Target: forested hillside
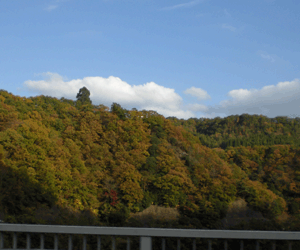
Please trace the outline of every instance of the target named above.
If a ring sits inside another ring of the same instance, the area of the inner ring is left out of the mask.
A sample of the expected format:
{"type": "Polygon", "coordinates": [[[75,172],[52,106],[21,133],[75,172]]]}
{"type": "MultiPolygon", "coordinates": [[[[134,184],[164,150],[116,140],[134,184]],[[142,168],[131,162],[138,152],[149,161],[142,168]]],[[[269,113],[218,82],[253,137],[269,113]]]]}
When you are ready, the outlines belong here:
{"type": "Polygon", "coordinates": [[[295,119],[280,116],[275,118],[268,118],[262,115],[253,115],[243,114],[241,115],[230,116],[223,119],[219,117],[213,119],[205,118],[191,118],[186,121],[182,119],[180,120],[174,117],[168,117],[177,126],[182,125],[185,129],[197,136],[200,140],[202,144],[210,148],[220,148],[225,149],[230,147],[247,146],[258,146],[262,145],[266,146],[281,145],[289,145],[300,146],[300,142],[299,138],[300,134],[300,117],[293,118],[295,119]]]}
{"type": "Polygon", "coordinates": [[[264,223],[253,221],[236,225],[230,229],[287,230],[300,230],[300,118],[288,119],[284,117],[269,118],[255,115],[230,116],[225,118],[180,120],[173,117],[166,118],[153,111],[126,110],[116,103],[112,104],[111,109],[103,105],[93,105],[89,98],[90,92],[84,87],[78,91],[77,101],[41,96],[27,98],[16,96],[4,90],[0,90],[0,219],[10,223],[28,223],[73,225],[144,226],[142,222],[131,218],[132,214],[140,213],[152,205],[173,208],[181,215],[176,221],[159,220],[152,225],[159,227],[201,228],[217,229],[226,228],[223,223],[230,205],[241,198],[252,211],[260,212],[264,219],[264,223]]]}

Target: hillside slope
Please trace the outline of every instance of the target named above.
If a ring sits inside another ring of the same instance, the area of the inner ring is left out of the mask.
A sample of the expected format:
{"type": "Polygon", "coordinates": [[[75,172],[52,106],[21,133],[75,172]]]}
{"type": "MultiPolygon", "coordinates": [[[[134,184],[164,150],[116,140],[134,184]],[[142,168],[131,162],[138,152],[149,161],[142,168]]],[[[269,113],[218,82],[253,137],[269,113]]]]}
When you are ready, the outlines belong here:
{"type": "MultiPolygon", "coordinates": [[[[170,118],[167,119],[153,111],[126,110],[114,102],[109,112],[109,107],[93,105],[86,96],[75,101],[42,96],[27,98],[19,97],[2,90],[0,94],[0,157],[1,166],[0,219],[10,222],[74,224],[78,223],[112,225],[121,226],[128,222],[130,214],[139,213],[153,205],[175,208],[181,216],[176,223],[168,226],[203,228],[222,228],[230,205],[237,200],[243,199],[251,210],[261,213],[263,218],[280,223],[283,217],[295,221],[289,226],[296,228],[299,216],[300,184],[300,161],[298,144],[275,145],[231,146],[221,147],[231,136],[229,131],[240,131],[240,125],[233,123],[225,129],[215,124],[191,119],[180,124],[178,120],[170,118]],[[222,138],[214,149],[205,144],[211,134],[222,138]]],[[[240,137],[240,141],[252,136],[257,126],[255,122],[251,132],[245,127],[239,132],[248,135],[240,137]]],[[[290,125],[278,124],[278,129],[285,138],[289,138],[287,130],[290,125]]],[[[297,125],[293,123],[295,136],[298,132],[297,125]]],[[[272,132],[272,126],[266,131],[276,134],[277,130],[272,132]]]]}

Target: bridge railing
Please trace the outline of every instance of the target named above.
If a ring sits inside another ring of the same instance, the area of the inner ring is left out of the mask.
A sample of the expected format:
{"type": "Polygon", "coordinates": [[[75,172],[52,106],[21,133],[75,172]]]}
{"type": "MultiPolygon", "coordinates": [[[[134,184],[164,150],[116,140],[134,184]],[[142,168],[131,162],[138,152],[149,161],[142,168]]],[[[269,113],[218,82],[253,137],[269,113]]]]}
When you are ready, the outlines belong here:
{"type": "Polygon", "coordinates": [[[86,250],[87,241],[86,238],[87,235],[97,235],[97,250],[101,250],[101,235],[107,235],[112,236],[112,250],[116,250],[116,245],[115,236],[127,236],[127,250],[130,250],[130,240],[129,236],[136,236],[140,237],[139,250],[152,250],[152,237],[162,237],[162,250],[165,250],[165,238],[172,237],[177,238],[177,250],[180,250],[180,238],[193,238],[193,250],[196,250],[196,238],[204,238],[208,239],[208,250],[212,250],[212,243],[211,239],[224,239],[224,250],[228,249],[227,239],[240,239],[240,250],[244,249],[243,239],[249,239],[256,240],[256,250],[260,250],[259,239],[268,240],[272,240],[272,250],[276,250],[276,240],[283,240],[287,241],[287,249],[292,250],[292,241],[300,240],[300,232],[288,231],[261,231],[227,230],[214,230],[192,229],[179,229],[157,228],[118,227],[77,226],[51,225],[21,224],[0,223],[0,249],[4,250],[4,243],[3,232],[13,232],[13,248],[9,249],[17,249],[17,232],[27,233],[27,245],[26,249],[31,249],[31,242],[30,233],[36,233],[40,234],[40,249],[44,249],[44,234],[49,233],[54,234],[54,249],[58,250],[58,234],[69,234],[68,250],[72,250],[72,235],[83,235],[83,244],[82,249],[86,250]]]}

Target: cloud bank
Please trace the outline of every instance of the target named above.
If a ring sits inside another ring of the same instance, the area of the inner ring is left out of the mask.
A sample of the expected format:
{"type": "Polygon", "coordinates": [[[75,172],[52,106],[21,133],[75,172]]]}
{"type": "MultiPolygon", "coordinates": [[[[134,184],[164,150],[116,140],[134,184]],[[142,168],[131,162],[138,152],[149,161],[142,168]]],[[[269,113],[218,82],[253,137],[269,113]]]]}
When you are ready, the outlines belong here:
{"type": "MultiPolygon", "coordinates": [[[[231,90],[227,95],[233,99],[229,100],[224,100],[219,103],[221,104],[214,107],[206,107],[208,108],[204,111],[209,114],[214,113],[220,113],[228,115],[226,116],[246,113],[252,115],[257,114],[261,114],[271,118],[278,116],[289,116],[295,114],[300,117],[300,83],[299,79],[296,79],[292,81],[279,82],[276,86],[272,85],[266,86],[259,90],[255,89],[248,90],[244,89],[231,90]]],[[[203,109],[199,109],[200,113],[203,109]]]]}
{"type": "Polygon", "coordinates": [[[176,93],[174,89],[163,87],[153,82],[149,82],[141,85],[130,85],[124,81],[117,77],[111,76],[107,78],[99,77],[86,77],[82,79],[76,79],[68,81],[58,74],[56,73],[47,72],[40,75],[46,76],[46,80],[35,81],[29,80],[24,82],[25,87],[29,90],[36,92],[40,94],[47,95],[59,98],[63,97],[74,100],[80,88],[84,86],[89,89],[91,94],[90,97],[94,105],[103,104],[110,107],[113,102],[115,102],[127,109],[137,108],[139,110],[153,110],[165,116],[173,116],[188,119],[188,118],[196,115],[189,111],[182,110],[182,98],[176,93]]]}
{"type": "Polygon", "coordinates": [[[117,77],[111,76],[107,78],[99,77],[86,77],[82,79],[74,79],[69,81],[56,73],[47,72],[42,74],[46,79],[38,81],[29,80],[24,82],[24,85],[27,89],[39,94],[47,95],[58,98],[64,97],[68,99],[76,100],[76,96],[80,88],[84,86],[88,88],[91,94],[90,98],[95,105],[103,104],[110,107],[114,101],[129,110],[136,108],[139,110],[153,110],[166,117],[174,116],[180,119],[188,119],[192,117],[202,117],[213,118],[217,116],[223,117],[246,113],[251,115],[256,114],[261,114],[271,118],[278,116],[300,115],[300,82],[298,78],[292,81],[279,82],[276,86],[272,85],[266,86],[261,89],[238,89],[232,90],[227,93],[229,99],[221,101],[219,105],[211,106],[199,103],[212,98],[204,89],[192,87],[185,90],[184,94],[193,96],[197,98],[197,103],[191,103],[183,104],[183,98],[172,89],[164,87],[153,82],[149,82],[141,85],[131,85],[117,77]]]}

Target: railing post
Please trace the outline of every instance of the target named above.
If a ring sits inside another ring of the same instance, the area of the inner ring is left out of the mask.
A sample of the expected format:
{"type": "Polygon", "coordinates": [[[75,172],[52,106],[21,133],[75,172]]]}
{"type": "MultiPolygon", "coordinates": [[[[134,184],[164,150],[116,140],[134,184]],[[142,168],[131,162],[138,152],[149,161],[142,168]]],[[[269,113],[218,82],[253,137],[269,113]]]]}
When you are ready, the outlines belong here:
{"type": "Polygon", "coordinates": [[[272,245],[272,250],[276,250],[276,244],[273,240],[272,245]]]}
{"type": "Polygon", "coordinates": [[[259,250],[259,242],[260,241],[256,240],[256,250],[259,250]]]}
{"type": "Polygon", "coordinates": [[[3,234],[4,233],[0,232],[0,249],[3,249],[4,247],[4,239],[3,234]]]}
{"type": "Polygon", "coordinates": [[[31,240],[30,235],[28,232],[26,235],[27,237],[27,241],[26,239],[27,243],[27,249],[30,249],[31,247],[31,240]]]}
{"type": "MultiPolygon", "coordinates": [[[[99,235],[97,235],[97,250],[101,250],[101,236],[99,235]]],[[[70,248],[69,250],[71,250],[70,248]]]]}
{"type": "Polygon", "coordinates": [[[180,250],[180,239],[177,239],[177,250],[180,250]]]}
{"type": "Polygon", "coordinates": [[[17,249],[17,235],[15,231],[13,234],[13,249],[17,249]]]}
{"type": "Polygon", "coordinates": [[[54,250],[58,250],[58,234],[55,234],[54,237],[54,250]]]}
{"type": "Polygon", "coordinates": [[[210,240],[208,240],[209,245],[208,248],[210,250],[212,250],[212,241],[210,240]]]}
{"type": "Polygon", "coordinates": [[[227,250],[228,248],[227,240],[224,240],[224,250],[227,250]]]}
{"type": "Polygon", "coordinates": [[[140,238],[140,250],[152,250],[152,237],[148,237],[142,236],[140,238]]]}
{"type": "Polygon", "coordinates": [[[131,238],[127,237],[127,250],[130,250],[130,239],[131,238]]]}
{"type": "Polygon", "coordinates": [[[165,250],[165,238],[162,238],[162,250],[165,250]]]}
{"type": "Polygon", "coordinates": [[[193,250],[196,250],[196,239],[193,239],[193,250]]]}
{"type": "Polygon", "coordinates": [[[289,241],[288,244],[288,250],[292,250],[292,242],[289,241]]]}
{"type": "Polygon", "coordinates": [[[83,250],[86,250],[86,235],[84,235],[83,238],[83,250]]]}
{"type": "Polygon", "coordinates": [[[244,248],[243,240],[241,240],[240,243],[240,250],[243,250],[244,248]]]}
{"type": "Polygon", "coordinates": [[[112,236],[112,250],[115,250],[115,236],[112,236]]]}
{"type": "Polygon", "coordinates": [[[70,233],[68,241],[68,250],[72,250],[72,236],[70,233]]]}
{"type": "Polygon", "coordinates": [[[42,232],[40,235],[40,248],[43,249],[44,249],[44,235],[42,232]]]}

